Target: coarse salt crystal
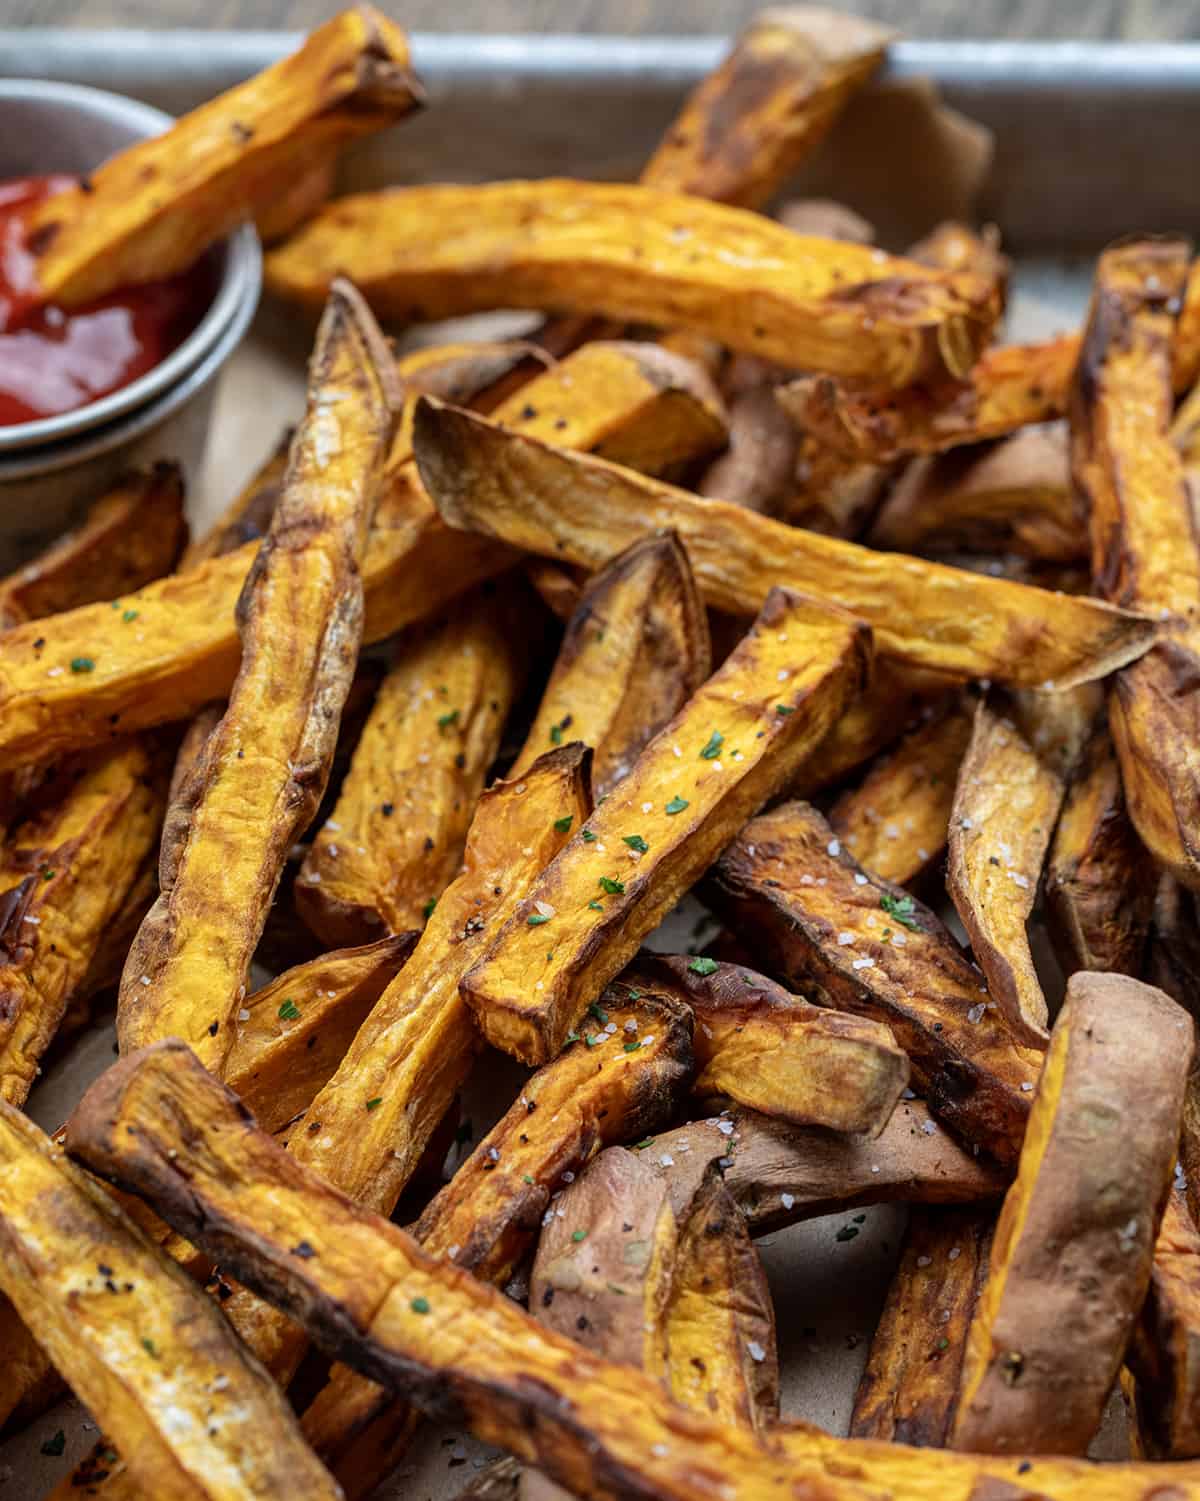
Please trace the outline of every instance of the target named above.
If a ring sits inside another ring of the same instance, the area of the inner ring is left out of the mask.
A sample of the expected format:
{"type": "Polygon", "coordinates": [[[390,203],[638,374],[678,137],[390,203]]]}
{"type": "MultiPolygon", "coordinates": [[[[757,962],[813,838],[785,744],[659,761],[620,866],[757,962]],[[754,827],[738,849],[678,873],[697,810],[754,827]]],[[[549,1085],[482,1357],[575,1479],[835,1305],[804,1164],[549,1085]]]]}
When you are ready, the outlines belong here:
{"type": "Polygon", "coordinates": [[[757,1363],[761,1363],[765,1360],[766,1354],[765,1350],[761,1344],[753,1340],[747,1341],[747,1350],[752,1359],[757,1363]]]}
{"type": "Polygon", "coordinates": [[[717,1129],[723,1134],[727,1136],[732,1136],[734,1129],[733,1122],[720,1120],[717,1123],[717,1129]]]}
{"type": "Polygon", "coordinates": [[[789,1210],[793,1208],[795,1203],[795,1197],[787,1192],[781,1195],[781,1203],[784,1208],[789,1210]]]}
{"type": "Polygon", "coordinates": [[[551,918],[556,915],[556,908],[549,903],[541,900],[536,900],[534,905],[538,913],[544,917],[551,918]]]}
{"type": "Polygon", "coordinates": [[[641,806],[641,811],[644,813],[650,813],[653,809],[653,802],[644,802],[641,806]]]}
{"type": "Polygon", "coordinates": [[[664,1167],[670,1167],[674,1166],[674,1158],[669,1154],[664,1153],[660,1158],[660,1164],[664,1167]]]}
{"type": "Polygon", "coordinates": [[[927,1267],[932,1264],[932,1257],[925,1255],[917,1257],[917,1267],[922,1268],[927,1267]]]}
{"type": "Polygon", "coordinates": [[[827,852],[830,856],[837,857],[841,852],[841,843],[836,837],[828,842],[827,847],[827,852]]]}
{"type": "Polygon", "coordinates": [[[855,970],[864,970],[875,966],[875,961],[867,955],[854,960],[851,967],[855,970]]]}
{"type": "Polygon", "coordinates": [[[856,873],[854,877],[855,885],[864,886],[868,884],[868,880],[866,876],[860,873],[856,873]]]}
{"type": "Polygon", "coordinates": [[[854,934],[850,932],[839,932],[837,939],[838,946],[847,946],[853,944],[854,940],[854,934]]]}

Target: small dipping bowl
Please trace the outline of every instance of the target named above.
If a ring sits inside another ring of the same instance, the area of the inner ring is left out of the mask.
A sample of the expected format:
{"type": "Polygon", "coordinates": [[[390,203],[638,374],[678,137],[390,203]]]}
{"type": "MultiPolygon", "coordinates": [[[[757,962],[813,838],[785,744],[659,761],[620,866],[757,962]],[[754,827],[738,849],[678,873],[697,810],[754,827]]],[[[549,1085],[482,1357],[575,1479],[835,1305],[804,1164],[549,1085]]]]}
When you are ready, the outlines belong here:
{"type": "MultiPolygon", "coordinates": [[[[216,289],[197,325],[175,349],[149,371],[109,395],[60,415],[0,428],[0,572],[14,568],[79,519],[122,472],[165,458],[179,463],[190,486],[198,482],[206,444],[217,375],[246,332],[257,306],[261,288],[261,250],[253,226],[247,223],[216,248],[216,289]]],[[[44,81],[0,79],[0,181],[59,173],[83,176],[126,145],[164,133],[174,122],[169,115],[141,102],[90,87],[44,81]]]]}

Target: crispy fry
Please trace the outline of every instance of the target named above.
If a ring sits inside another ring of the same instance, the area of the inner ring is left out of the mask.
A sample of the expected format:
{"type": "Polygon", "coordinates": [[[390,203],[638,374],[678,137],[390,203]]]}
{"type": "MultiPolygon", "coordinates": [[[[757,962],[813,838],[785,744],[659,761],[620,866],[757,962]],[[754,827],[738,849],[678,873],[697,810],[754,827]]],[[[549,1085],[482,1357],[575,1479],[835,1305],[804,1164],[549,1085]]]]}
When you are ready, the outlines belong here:
{"type": "Polygon", "coordinates": [[[1200,650],[1200,555],[1180,454],[1168,437],[1172,406],[1171,357],[1188,270],[1189,247],[1181,241],[1140,242],[1111,249],[1100,257],[1091,311],[1072,398],[1072,473],[1089,512],[1093,575],[1098,593],[1158,613],[1163,620],[1163,633],[1142,662],[1119,676],[1110,700],[1110,722],[1130,816],[1143,842],[1157,861],[1186,885],[1200,887],[1200,797],[1197,792],[1200,695],[1194,690],[1200,650]]]}
{"type": "Polygon", "coordinates": [[[65,1010],[85,980],[107,927],[114,921],[154,849],[165,808],[169,763],[165,747],[136,737],[57,767],[22,821],[8,835],[0,862],[0,1098],[21,1105],[40,1071],[40,1061],[53,1040],[65,1010]]]}
{"type": "Polygon", "coordinates": [[[1000,236],[996,225],[987,225],[977,232],[963,222],[948,220],[940,223],[927,235],[910,246],[905,254],[919,263],[947,271],[972,271],[991,278],[998,287],[1002,306],[1006,304],[1012,264],[1000,248],[1000,236]]]}
{"type": "Polygon", "coordinates": [[[509,775],[520,775],[549,745],[577,739],[594,748],[593,783],[597,797],[607,794],[630,770],[649,741],[668,723],[709,675],[711,666],[708,625],[685,554],[677,539],[670,533],[637,541],[595,575],[584,590],[570,620],[537,713],[509,775]]]}
{"type": "Polygon", "coordinates": [[[1149,1288],[1127,1355],[1137,1383],[1139,1425],[1156,1458],[1194,1459],[1200,1452],[1200,1236],[1181,1195],[1173,1190],[1168,1196],[1156,1243],[1149,1288]]]}
{"type": "Polygon", "coordinates": [[[185,116],[163,135],[128,147],[92,173],[85,184],[44,201],[30,213],[27,233],[38,300],[75,307],[121,287],[167,277],[190,266],[206,248],[278,195],[279,183],[291,181],[321,155],[357,137],[383,129],[413,111],[421,102],[421,90],[410,70],[405,34],[372,6],[359,3],[314,31],[295,54],[185,116]]]}
{"type": "Polygon", "coordinates": [[[767,203],[818,145],[846,104],[869,80],[882,61],[893,33],[871,21],[815,6],[795,6],[760,12],[740,35],[729,56],[693,92],[643,170],[642,180],[663,189],[757,209],[767,203]]]}
{"type": "Polygon", "coordinates": [[[858,869],[820,814],[804,803],[790,803],[749,822],[721,857],[702,889],[706,902],[762,956],[764,965],[792,988],[818,994],[822,1002],[887,1023],[910,1058],[916,1087],[926,1095],[931,1112],[965,1139],[1010,1164],[1019,1152],[1040,1057],[1018,1044],[975,970],[934,915],[901,889],[858,869]]]}
{"type": "Polygon", "coordinates": [[[1038,1448],[1050,1453],[1083,1454],[1096,1430],[1149,1282],[1155,1242],[1171,1179],[1192,1045],[1192,1020],[1161,992],[1126,977],[1080,973],[1072,977],[1050,1046],[1023,1147],[1018,1177],[1006,1198],[993,1243],[989,1276],[972,1321],[951,1442],[954,1448],[999,1453],[1038,1448]]]}
{"type": "Polygon", "coordinates": [[[786,781],[861,687],[870,659],[869,632],[841,612],[828,612],[784,591],[771,592],[752,630],[722,666],[647,747],[631,770],[542,876],[462,982],[462,992],[487,1040],[529,1062],[542,1062],[554,1055],[588,1006],[743,823],[786,781]]]}
{"type": "Polygon", "coordinates": [[[696,1019],[695,1052],[699,1072],[692,1088],[699,1097],[725,1096],[741,1105],[799,1124],[819,1125],[835,1131],[877,1136],[890,1118],[909,1077],[908,1059],[883,1025],[813,1006],[762,976],[739,966],[676,956],[644,957],[614,987],[651,985],[665,976],[692,1009],[696,1019]]]}
{"type": "Polygon", "coordinates": [[[24,1115],[0,1102],[0,1284],[112,1441],[121,1446],[146,1494],[192,1501],[238,1501],[247,1497],[293,1496],[334,1500],[338,1489],[304,1444],[287,1403],[259,1366],[245,1356],[214,1303],[136,1229],[110,1196],[97,1189],[24,1115]]]}
{"type": "Polygon", "coordinates": [[[993,284],[973,273],[945,274],[853,244],[801,237],[754,213],[644,186],[548,179],[540,181],[410,187],[344,197],[327,207],[265,261],[267,284],[275,293],[311,307],[320,305],[335,274],[350,275],[381,316],[414,322],[500,307],[528,307],[678,327],[708,336],[745,353],[899,387],[928,374],[965,375],[988,337],[998,310],[993,284]]]}
{"type": "Polygon", "coordinates": [[[1030,950],[1026,926],[1034,905],[1043,865],[1065,792],[1064,781],[1049,756],[1039,752],[1010,715],[1010,705],[989,696],[976,705],[971,739],[960,767],[950,824],[947,887],[987,980],[991,996],[1015,1038],[1028,1046],[1045,1049],[1048,1039],[1048,1008],[1030,950]]]}
{"type": "Polygon", "coordinates": [[[308,926],[327,944],[361,943],[384,933],[418,927],[458,870],[472,814],[499,745],[506,718],[522,683],[525,654],[515,590],[503,584],[459,605],[454,614],[402,644],[376,698],[330,818],[314,837],[294,886],[296,905],[308,926]]]}
{"type": "MultiPolygon", "coordinates": [[[[18,627],[7,637],[0,661],[0,769],[111,738],[115,725],[127,731],[185,717],[208,702],[226,697],[237,671],[240,647],[233,615],[255,549],[244,548],[186,575],[165,580],[124,601],[138,611],[143,628],[132,634],[105,603],[42,624],[18,627]],[[87,658],[91,672],[69,671],[71,662],[87,658]]],[[[671,462],[709,452],[723,440],[724,427],[687,363],[637,345],[588,345],[497,407],[495,416],[510,426],[569,445],[600,446],[619,462],[671,462]]],[[[373,642],[434,613],[475,584],[504,570],[516,557],[505,548],[446,528],[424,495],[401,434],[394,449],[363,565],[366,606],[364,638],[373,642]]],[[[455,360],[456,379],[485,378],[498,359],[455,360]]]]}
{"type": "Polygon", "coordinates": [[[1048,594],[900,555],[875,553],[853,544],[808,533],[604,463],[506,432],[480,418],[421,397],[414,417],[414,445],[425,486],[449,524],[502,539],[525,549],[595,568],[654,526],[678,531],[707,604],[734,614],[751,614],[773,584],[802,589],[852,610],[876,629],[880,651],[913,664],[963,676],[984,675],[1034,686],[1066,687],[1101,676],[1142,654],[1154,636],[1151,620],[1121,614],[1095,601],[1048,594]]]}
{"type": "Polygon", "coordinates": [[[876,518],[870,534],[871,545],[882,548],[939,553],[954,551],[1011,553],[1041,561],[1075,562],[1087,553],[1086,526],[1071,489],[1065,430],[1059,426],[1027,428],[993,445],[974,446],[913,460],[900,476],[876,518]]]}
{"type": "Polygon", "coordinates": [[[701,496],[721,498],[759,513],[774,514],[782,501],[794,488],[799,443],[795,429],[776,401],[771,386],[762,385],[739,394],[730,405],[729,449],[708,467],[696,488],[701,496]]]}
{"type": "Polygon", "coordinates": [[[396,420],[398,400],[383,339],[352,287],[338,283],[319,331],[310,370],[308,412],[296,433],[281,501],[237,608],[244,656],[225,716],[207,740],[164,829],[160,874],[162,893],[141,928],[127,959],[118,1006],[118,1035],[123,1049],[160,1035],[183,1035],[219,1071],[233,1043],[232,1020],[244,996],[248,968],[290,844],[312,819],[323,793],[361,633],[362,599],[359,571],[382,464],[396,420]]]}
{"type": "Polygon", "coordinates": [[[970,739],[972,722],[967,702],[955,695],[937,712],[905,736],[896,747],[873,763],[860,783],[846,791],[835,801],[828,815],[830,826],[860,865],[888,881],[906,885],[920,875],[940,855],[946,844],[958,771],[970,739]]]}
{"type": "Polygon", "coordinates": [[[64,535],[36,558],[0,582],[0,627],[6,628],[101,600],[110,603],[171,571],[187,539],[187,527],[183,511],[183,480],[177,466],[163,462],[148,470],[127,475],[91,507],[81,527],[64,535]]]}
{"type": "Polygon", "coordinates": [[[1068,789],[1047,860],[1045,879],[1046,904],[1066,972],[1078,969],[1139,975],[1155,898],[1156,868],[1129,821],[1115,750],[1106,725],[1097,725],[1068,789]]]}
{"type": "Polygon", "coordinates": [[[994,1214],[976,1209],[912,1209],[904,1246],[857,1390],[849,1427],[851,1437],[944,1448],[955,1408],[968,1328],[986,1275],[994,1214]]]}

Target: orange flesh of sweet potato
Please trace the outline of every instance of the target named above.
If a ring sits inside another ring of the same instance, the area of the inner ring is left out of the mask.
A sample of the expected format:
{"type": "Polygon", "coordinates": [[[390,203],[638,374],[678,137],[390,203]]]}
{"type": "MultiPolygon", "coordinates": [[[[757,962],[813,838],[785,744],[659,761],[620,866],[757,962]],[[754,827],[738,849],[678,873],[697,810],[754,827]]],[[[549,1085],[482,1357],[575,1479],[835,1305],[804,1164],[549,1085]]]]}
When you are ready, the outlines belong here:
{"type": "Polygon", "coordinates": [[[208,740],[164,827],[160,872],[161,894],[133,942],[124,971],[118,1006],[118,1036],[123,1049],[163,1035],[183,1035],[219,1071],[233,1043],[231,1022],[245,994],[248,969],[290,845],[312,819],[323,793],[361,636],[362,598],[359,571],[384,458],[395,425],[398,401],[388,350],[354,290],[340,282],[332,293],[310,364],[308,408],[294,440],[283,494],[237,607],[243,659],[225,715],[208,740]]]}
{"type": "Polygon", "coordinates": [[[703,899],[760,954],[765,967],[797,991],[825,1004],[885,1022],[911,1058],[915,1088],[926,1096],[931,1112],[962,1137],[1005,1162],[1016,1161],[1041,1058],[1017,1043],[977,972],[933,913],[898,888],[858,868],[819,813],[804,803],[788,803],[750,822],[722,855],[702,888],[703,899]]]}
{"type": "Polygon", "coordinates": [[[869,632],[841,612],[828,612],[784,591],[773,591],[744,642],[647,747],[629,772],[546,870],[462,982],[462,992],[487,1040],[529,1062],[542,1062],[558,1051],[568,1031],[746,819],[783,784],[862,686],[870,658],[869,632]]]}
{"type": "Polygon", "coordinates": [[[937,371],[964,375],[986,341],[998,311],[994,285],[973,273],[943,273],[858,245],[799,236],[756,214],[676,193],[640,186],[551,179],[392,189],[340,198],[266,257],[267,284],[277,295],[318,307],[336,273],[348,274],[382,317],[414,322],[500,307],[549,309],[688,329],[755,356],[900,386],[937,371]]]}
{"type": "Polygon", "coordinates": [[[876,629],[880,651],[912,664],[962,676],[983,675],[1033,686],[1069,686],[1101,676],[1144,653],[1153,637],[1154,625],[1147,619],[1122,615],[1096,601],[1052,594],[909,557],[880,553],[837,539],[821,537],[602,462],[508,433],[480,418],[421,397],[414,418],[414,446],[426,488],[450,525],[496,537],[520,548],[595,569],[648,530],[671,527],[680,536],[707,604],[733,614],[752,614],[773,584],[800,589],[853,611],[876,629]]]}
{"type": "Polygon", "coordinates": [[[996,1453],[1042,1448],[1049,1453],[1083,1454],[1098,1425],[1149,1282],[1154,1246],[1171,1179],[1192,1045],[1192,1020],[1163,993],[1126,977],[1079,972],[1069,980],[1066,1002],[1055,1026],[1023,1147],[1017,1179],[1006,1198],[993,1243],[988,1280],[972,1320],[951,1446],[996,1453]]]}
{"type": "Polygon", "coordinates": [[[279,187],[325,151],[396,122],[419,105],[422,93],[409,69],[407,38],[375,8],[359,3],[315,30],[296,53],[180,119],[163,135],[125,149],[91,174],[86,184],[43,201],[29,216],[27,236],[40,300],[70,306],[94,300],[115,289],[167,277],[190,266],[204,250],[278,194],[279,187]]]}
{"type": "Polygon", "coordinates": [[[1157,1458],[1187,1459],[1200,1455],[1200,1237],[1182,1195],[1176,1187],[1168,1196],[1156,1243],[1150,1285],[1127,1356],[1137,1387],[1137,1405],[1143,1439],[1157,1458]]]}

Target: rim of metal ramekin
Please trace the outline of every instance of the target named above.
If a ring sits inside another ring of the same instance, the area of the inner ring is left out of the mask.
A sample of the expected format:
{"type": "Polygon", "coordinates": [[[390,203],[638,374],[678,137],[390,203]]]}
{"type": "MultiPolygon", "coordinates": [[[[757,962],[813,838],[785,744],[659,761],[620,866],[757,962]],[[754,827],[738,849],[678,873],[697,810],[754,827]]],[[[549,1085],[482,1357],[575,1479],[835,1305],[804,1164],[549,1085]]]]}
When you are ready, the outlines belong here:
{"type": "MultiPolygon", "coordinates": [[[[0,463],[5,454],[65,443],[148,404],[154,402],[207,356],[244,305],[256,306],[261,284],[261,248],[253,225],[245,223],[224,240],[225,262],[215,296],[194,330],[173,352],[142,376],[109,395],[67,413],[0,428],[0,463]]],[[[123,115],[130,123],[144,125],[146,138],[162,132],[175,123],[168,113],[129,97],[88,86],[30,79],[0,79],[0,97],[48,101],[86,112],[123,115]]]]}

